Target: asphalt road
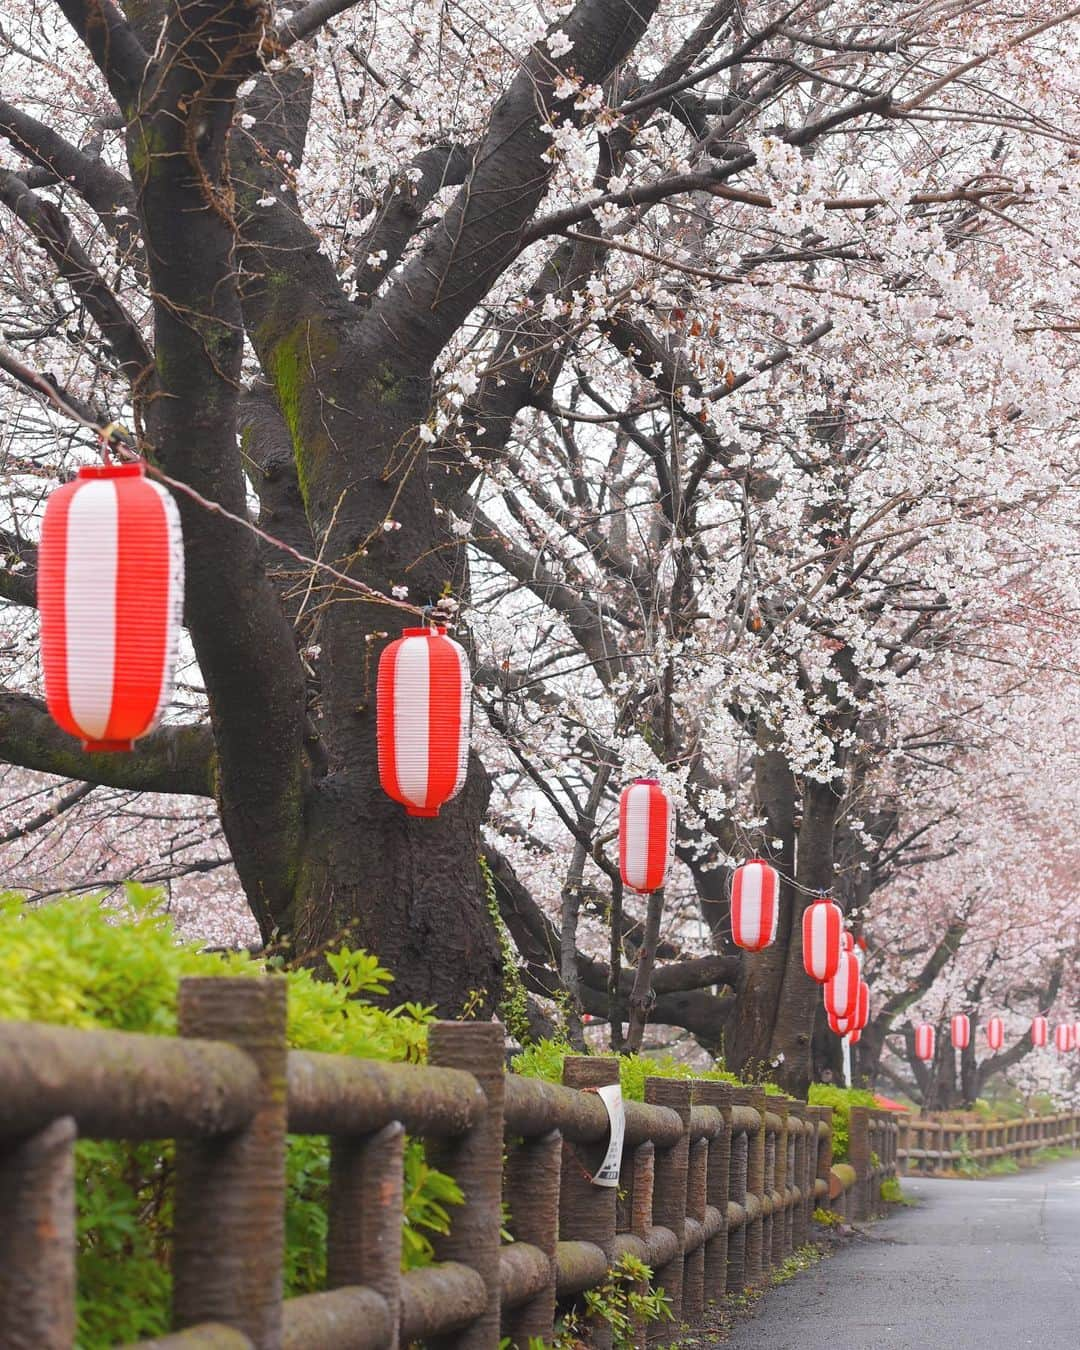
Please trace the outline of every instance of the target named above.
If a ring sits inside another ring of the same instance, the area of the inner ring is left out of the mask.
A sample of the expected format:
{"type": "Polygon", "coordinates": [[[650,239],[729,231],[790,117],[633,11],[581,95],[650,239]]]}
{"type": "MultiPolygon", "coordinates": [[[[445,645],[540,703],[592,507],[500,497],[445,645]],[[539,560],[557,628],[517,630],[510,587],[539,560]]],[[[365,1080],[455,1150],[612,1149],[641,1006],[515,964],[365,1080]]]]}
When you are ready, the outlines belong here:
{"type": "Polygon", "coordinates": [[[1070,1160],[1017,1175],[980,1181],[904,1180],[903,1188],[921,1203],[865,1227],[865,1235],[788,1283],[769,1292],[756,1316],[740,1325],[725,1346],[731,1350],[1009,1350],[1080,1350],[1080,1160],[1070,1160]]]}

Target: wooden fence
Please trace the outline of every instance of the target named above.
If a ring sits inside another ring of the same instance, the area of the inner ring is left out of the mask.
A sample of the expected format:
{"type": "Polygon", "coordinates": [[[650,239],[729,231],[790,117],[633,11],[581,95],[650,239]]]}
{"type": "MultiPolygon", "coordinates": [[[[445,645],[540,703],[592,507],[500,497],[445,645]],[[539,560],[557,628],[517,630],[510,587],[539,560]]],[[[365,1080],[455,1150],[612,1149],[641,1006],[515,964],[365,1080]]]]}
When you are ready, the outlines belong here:
{"type": "Polygon", "coordinates": [[[899,1159],[906,1172],[933,1173],[946,1170],[956,1170],[973,1162],[984,1168],[1003,1157],[1023,1162],[1039,1151],[1050,1148],[1080,1148],[1080,1113],[1068,1113],[997,1122],[986,1122],[973,1115],[965,1117],[935,1115],[921,1118],[904,1118],[899,1146],[899,1159]]]}
{"type": "MultiPolygon", "coordinates": [[[[649,1264],[682,1321],[699,1319],[707,1301],[767,1282],[771,1269],[807,1239],[813,1207],[821,1203],[858,1220],[877,1212],[881,1177],[895,1174],[898,1124],[892,1112],[853,1111],[849,1163],[832,1167],[830,1110],[715,1082],[648,1079],[645,1103],[628,1103],[619,1191],[591,1184],[610,1132],[606,1110],[595,1089],[617,1081],[617,1059],[569,1057],[562,1087],[504,1072],[504,1030],[496,1024],[438,1023],[430,1029],[428,1066],[395,1065],[286,1049],[284,980],[210,978],[182,982],[177,1039],[19,1023],[0,1024],[0,1346],[5,1350],[71,1350],[75,1327],[75,1137],[177,1140],[172,1266],[175,1334],[142,1344],[144,1350],[394,1350],[413,1341],[476,1350],[551,1338],[557,1307],[601,1282],[620,1255],[631,1252],[649,1264]],[[331,1137],[326,1291],[282,1300],[286,1132],[331,1137]],[[430,1268],[401,1273],[403,1150],[406,1133],[424,1138],[431,1163],[456,1178],[465,1196],[430,1268]]],[[[610,1342],[598,1325],[589,1338],[601,1350],[610,1342]]]]}

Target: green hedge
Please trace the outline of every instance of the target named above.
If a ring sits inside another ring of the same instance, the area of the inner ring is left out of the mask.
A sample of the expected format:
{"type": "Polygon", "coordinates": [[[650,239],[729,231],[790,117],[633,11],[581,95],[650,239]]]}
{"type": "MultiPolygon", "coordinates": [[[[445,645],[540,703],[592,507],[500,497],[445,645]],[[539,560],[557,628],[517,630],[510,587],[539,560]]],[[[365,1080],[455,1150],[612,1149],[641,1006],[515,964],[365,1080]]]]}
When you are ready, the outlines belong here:
{"type": "MultiPolygon", "coordinates": [[[[620,1057],[620,1081],[625,1099],[639,1101],[644,1100],[644,1084],[646,1077],[693,1078],[726,1082],[738,1086],[746,1086],[735,1074],[723,1069],[702,1070],[676,1060],[670,1055],[625,1055],[620,1057]]],[[[875,1096],[867,1090],[816,1084],[811,1086],[808,1096],[810,1104],[830,1106],[833,1111],[833,1161],[846,1161],[848,1156],[849,1114],[851,1106],[877,1106],[875,1096]]],[[[565,1055],[576,1053],[565,1042],[546,1040],[527,1048],[514,1058],[512,1067],[519,1074],[561,1083],[565,1055]]],[[[781,1094],[781,1089],[773,1083],[758,1083],[769,1095],[781,1094]]]]}
{"type": "MultiPolygon", "coordinates": [[[[0,894],[0,1017],[175,1036],[177,984],[186,975],[254,976],[265,973],[265,964],[245,954],[215,956],[179,941],[155,891],[129,885],[124,904],[104,906],[99,897],[66,898],[35,908],[14,894],[0,894]]],[[[171,1226],[173,1165],[171,1145],[82,1140],[77,1144],[78,1347],[91,1350],[153,1336],[168,1329],[170,1286],[168,1239],[171,1226]]],[[[334,980],[317,982],[306,969],[283,972],[289,984],[288,1040],[291,1047],[393,1061],[420,1061],[425,1057],[429,1009],[407,1004],[387,1012],[366,1000],[389,989],[390,977],[369,954],[344,949],[327,957],[334,980]]],[[[325,1138],[291,1136],[287,1160],[286,1291],[290,1296],[323,1287],[329,1147],[325,1138]]],[[[426,1166],[420,1144],[410,1143],[406,1153],[404,1253],[406,1266],[424,1265],[431,1257],[429,1235],[448,1227],[448,1207],[461,1201],[454,1181],[426,1166]]]]}
{"type": "Polygon", "coordinates": [[[863,1089],[838,1087],[830,1084],[811,1084],[807,1098],[811,1105],[828,1106],[832,1108],[833,1162],[848,1161],[848,1150],[850,1109],[854,1106],[877,1107],[877,1101],[873,1093],[863,1089]]]}

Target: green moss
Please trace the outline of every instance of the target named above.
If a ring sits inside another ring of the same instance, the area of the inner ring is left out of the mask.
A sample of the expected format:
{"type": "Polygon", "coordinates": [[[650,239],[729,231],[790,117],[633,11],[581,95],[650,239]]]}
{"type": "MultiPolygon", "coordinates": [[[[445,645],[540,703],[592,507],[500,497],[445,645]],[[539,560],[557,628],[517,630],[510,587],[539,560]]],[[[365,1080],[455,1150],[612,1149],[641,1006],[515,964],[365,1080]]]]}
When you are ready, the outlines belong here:
{"type": "Polygon", "coordinates": [[[523,1045],[530,1040],[526,992],[509,934],[499,912],[494,877],[486,858],[480,854],[479,865],[484,881],[487,908],[496,932],[500,950],[502,970],[502,996],[498,1006],[498,1015],[511,1035],[523,1045]]]}
{"type": "Polygon", "coordinates": [[[164,152],[164,140],[160,131],[140,118],[132,118],[128,146],[128,155],[133,175],[137,181],[145,183],[152,174],[152,166],[155,158],[164,152]]]}
{"type": "Polygon", "coordinates": [[[381,362],[373,375],[365,382],[363,391],[370,402],[378,404],[391,404],[397,402],[405,395],[405,383],[388,362],[381,362]]]}
{"type": "Polygon", "coordinates": [[[304,401],[312,376],[312,366],[315,360],[334,355],[338,347],[337,339],[317,319],[305,318],[267,343],[263,334],[267,368],[273,382],[279,406],[290,432],[293,445],[300,491],[306,508],[319,457],[329,450],[329,441],[325,432],[304,431],[304,401]]]}

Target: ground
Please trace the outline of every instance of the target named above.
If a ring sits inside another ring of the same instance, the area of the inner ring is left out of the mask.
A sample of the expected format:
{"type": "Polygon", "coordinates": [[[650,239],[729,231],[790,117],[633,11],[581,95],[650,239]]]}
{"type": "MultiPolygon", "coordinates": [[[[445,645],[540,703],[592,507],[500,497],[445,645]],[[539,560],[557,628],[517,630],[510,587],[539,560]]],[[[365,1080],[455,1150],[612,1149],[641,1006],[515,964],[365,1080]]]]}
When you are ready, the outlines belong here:
{"type": "Polygon", "coordinates": [[[724,1350],[834,1350],[838,1344],[868,1350],[1074,1350],[1080,1342],[1080,1154],[1068,1160],[1015,1175],[978,1181],[905,1179],[903,1189],[920,1203],[864,1228],[854,1240],[795,1279],[771,1291],[754,1318],[738,1322],[724,1350]]]}

